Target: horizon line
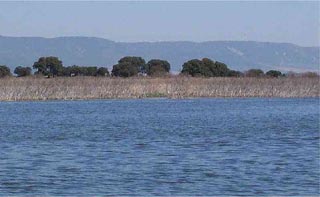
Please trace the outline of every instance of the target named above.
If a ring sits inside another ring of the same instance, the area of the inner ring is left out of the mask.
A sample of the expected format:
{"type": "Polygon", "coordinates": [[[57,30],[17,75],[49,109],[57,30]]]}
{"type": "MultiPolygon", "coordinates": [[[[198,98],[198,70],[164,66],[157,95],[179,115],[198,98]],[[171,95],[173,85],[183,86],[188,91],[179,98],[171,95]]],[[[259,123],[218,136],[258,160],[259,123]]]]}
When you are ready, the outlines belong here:
{"type": "Polygon", "coordinates": [[[202,44],[200,43],[217,42],[248,42],[265,43],[284,44],[289,44],[301,47],[312,48],[320,48],[320,42],[318,43],[318,47],[317,45],[309,46],[303,46],[298,44],[287,42],[267,41],[247,40],[210,40],[202,41],[182,40],[154,40],[156,41],[150,40],[128,41],[124,41],[114,40],[108,38],[93,36],[76,35],[58,36],[49,37],[41,36],[16,36],[4,35],[0,34],[0,37],[17,38],[34,38],[49,39],[68,38],[86,38],[101,39],[113,42],[120,43],[157,43],[164,42],[162,43],[169,42],[182,42],[197,43],[202,44]]]}

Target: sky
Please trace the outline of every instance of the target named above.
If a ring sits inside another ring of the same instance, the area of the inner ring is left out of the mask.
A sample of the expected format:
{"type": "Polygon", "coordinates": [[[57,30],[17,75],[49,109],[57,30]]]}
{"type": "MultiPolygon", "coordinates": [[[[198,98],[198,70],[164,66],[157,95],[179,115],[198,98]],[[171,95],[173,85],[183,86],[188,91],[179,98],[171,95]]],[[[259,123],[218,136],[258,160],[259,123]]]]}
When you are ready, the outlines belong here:
{"type": "Polygon", "coordinates": [[[280,42],[292,43],[302,46],[320,46],[319,35],[320,26],[319,1],[307,2],[277,2],[273,1],[265,2],[236,2],[232,1],[218,2],[147,2],[143,1],[135,2],[128,2],[0,2],[0,35],[7,36],[24,36],[47,37],[74,36],[86,36],[99,37],[121,42],[154,41],[194,41],[198,42],[224,40],[280,42]]]}

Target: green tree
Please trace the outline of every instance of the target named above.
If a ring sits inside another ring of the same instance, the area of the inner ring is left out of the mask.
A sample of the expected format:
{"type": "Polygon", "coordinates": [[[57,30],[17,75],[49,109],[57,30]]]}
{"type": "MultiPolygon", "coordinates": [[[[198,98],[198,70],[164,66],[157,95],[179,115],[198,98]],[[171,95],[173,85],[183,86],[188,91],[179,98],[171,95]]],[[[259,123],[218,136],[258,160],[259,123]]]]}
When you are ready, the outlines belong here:
{"type": "Polygon", "coordinates": [[[96,66],[91,66],[87,67],[81,67],[82,71],[82,74],[85,76],[96,76],[97,74],[97,70],[98,70],[96,66]]]}
{"type": "Polygon", "coordinates": [[[260,77],[264,76],[264,72],[260,69],[251,69],[245,72],[245,76],[250,77],[260,77]]]}
{"type": "Polygon", "coordinates": [[[131,65],[130,63],[124,62],[125,63],[120,63],[113,66],[112,74],[113,76],[124,77],[129,77],[138,75],[139,71],[137,67],[131,65]]]}
{"type": "Polygon", "coordinates": [[[39,60],[33,64],[33,68],[38,70],[37,71],[36,74],[41,74],[51,77],[49,76],[53,76],[62,75],[63,72],[63,68],[62,61],[60,61],[57,57],[53,57],[51,56],[49,57],[43,57],[39,58],[39,60]]]}
{"type": "Polygon", "coordinates": [[[14,73],[15,74],[19,77],[30,76],[31,74],[32,69],[29,67],[23,67],[19,66],[15,68],[14,73]]]}
{"type": "Polygon", "coordinates": [[[74,65],[73,66],[63,67],[63,76],[78,76],[82,74],[82,71],[80,66],[74,65]]]}
{"type": "Polygon", "coordinates": [[[104,70],[108,68],[99,68],[99,69],[95,66],[80,66],[74,65],[70,67],[63,67],[63,76],[98,76],[96,75],[102,76],[100,75],[104,73],[102,72],[106,72],[106,75],[110,75],[109,74],[108,70],[104,70]]]}
{"type": "Polygon", "coordinates": [[[118,63],[129,63],[133,66],[137,67],[139,71],[139,73],[145,73],[146,71],[146,64],[145,60],[141,57],[131,56],[128,56],[121,58],[118,63]]]}
{"type": "Polygon", "coordinates": [[[239,77],[243,76],[243,73],[239,71],[231,70],[230,69],[227,75],[229,77],[239,77]]]}
{"type": "Polygon", "coordinates": [[[214,77],[223,77],[227,76],[230,70],[228,69],[227,65],[221,62],[216,61],[212,67],[211,68],[211,72],[212,72],[214,77]]]}
{"type": "Polygon", "coordinates": [[[170,65],[168,61],[157,59],[153,59],[149,61],[146,66],[146,71],[147,75],[152,76],[160,76],[167,75],[169,73],[170,69],[170,65]]]}
{"type": "Polygon", "coordinates": [[[218,71],[216,69],[217,65],[216,67],[215,62],[208,58],[204,58],[201,60],[201,64],[200,73],[201,75],[207,77],[213,77],[218,76],[218,71]]]}
{"type": "Polygon", "coordinates": [[[195,59],[188,61],[183,64],[183,68],[181,72],[183,74],[187,74],[193,76],[216,77],[219,77],[228,76],[230,70],[228,69],[227,65],[221,62],[216,61],[212,61],[212,60],[208,58],[204,58],[201,60],[195,59]]]}
{"type": "Polygon", "coordinates": [[[183,64],[181,74],[185,74],[190,75],[194,77],[197,76],[201,76],[203,71],[201,72],[202,63],[203,62],[197,59],[193,59],[188,61],[183,64]]]}
{"type": "Polygon", "coordinates": [[[146,67],[145,60],[142,58],[140,57],[128,56],[120,59],[117,64],[113,66],[112,73],[113,76],[126,77],[137,76],[135,75],[146,73],[146,67]]]}
{"type": "Polygon", "coordinates": [[[10,68],[9,68],[5,65],[0,65],[0,79],[2,77],[11,76],[11,73],[10,68]]]}
{"type": "Polygon", "coordinates": [[[107,68],[105,67],[100,67],[97,71],[97,76],[109,76],[109,72],[107,68]]]}
{"type": "Polygon", "coordinates": [[[282,73],[280,71],[274,70],[268,70],[270,71],[266,72],[266,76],[273,77],[278,77],[282,76],[282,73]]]}

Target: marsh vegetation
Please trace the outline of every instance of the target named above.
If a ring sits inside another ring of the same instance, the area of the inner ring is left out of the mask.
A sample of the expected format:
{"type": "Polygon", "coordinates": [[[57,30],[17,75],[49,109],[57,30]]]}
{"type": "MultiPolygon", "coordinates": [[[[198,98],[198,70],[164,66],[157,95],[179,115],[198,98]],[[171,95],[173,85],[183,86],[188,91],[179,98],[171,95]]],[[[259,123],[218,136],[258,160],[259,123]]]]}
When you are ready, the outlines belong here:
{"type": "Polygon", "coordinates": [[[173,76],[160,78],[150,77],[133,77],[129,78],[103,77],[58,77],[54,78],[32,77],[14,78],[16,77],[0,78],[0,100],[5,101],[25,100],[72,99],[97,99],[120,98],[137,98],[158,97],[179,98],[202,97],[297,97],[319,97],[319,77],[298,77],[276,78],[257,78],[245,77],[235,78],[225,77],[205,78],[173,76]]]}

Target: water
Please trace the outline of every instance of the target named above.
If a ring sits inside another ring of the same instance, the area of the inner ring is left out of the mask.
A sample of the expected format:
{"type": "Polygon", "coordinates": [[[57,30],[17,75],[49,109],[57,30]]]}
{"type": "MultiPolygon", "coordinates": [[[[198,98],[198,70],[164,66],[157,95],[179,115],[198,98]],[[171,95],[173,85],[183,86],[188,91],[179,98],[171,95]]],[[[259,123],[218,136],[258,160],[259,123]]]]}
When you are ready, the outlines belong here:
{"type": "Polygon", "coordinates": [[[37,102],[0,102],[0,196],[33,196],[37,195],[54,196],[65,196],[139,195],[147,196],[216,195],[319,195],[320,162],[319,137],[319,99],[192,99],[186,100],[146,99],[142,100],[63,101],[37,102]]]}

